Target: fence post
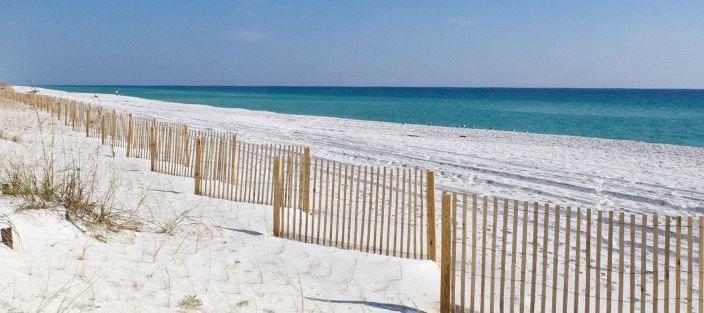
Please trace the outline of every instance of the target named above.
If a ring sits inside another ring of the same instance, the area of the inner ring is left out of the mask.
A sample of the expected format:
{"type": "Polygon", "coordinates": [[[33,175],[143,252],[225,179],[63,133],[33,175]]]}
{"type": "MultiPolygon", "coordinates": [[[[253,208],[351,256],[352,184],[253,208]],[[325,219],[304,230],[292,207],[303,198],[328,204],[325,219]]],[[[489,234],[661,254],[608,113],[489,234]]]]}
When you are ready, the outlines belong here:
{"type": "Polygon", "coordinates": [[[156,127],[155,125],[151,125],[150,130],[150,151],[151,167],[151,171],[156,171],[157,169],[157,156],[158,158],[157,151],[157,142],[156,127]]]}
{"type": "Polygon", "coordinates": [[[198,137],[196,140],[195,149],[195,157],[194,170],[195,192],[196,196],[201,194],[201,169],[202,151],[201,146],[202,148],[202,138],[198,137]]]}
{"type": "Polygon", "coordinates": [[[112,113],[111,122],[111,126],[110,130],[111,136],[111,145],[114,149],[115,143],[116,145],[117,127],[117,114],[115,108],[112,113]]]}
{"type": "Polygon", "coordinates": [[[310,147],[304,147],[303,164],[303,178],[302,176],[303,184],[302,188],[303,196],[302,198],[303,202],[303,208],[305,212],[310,212],[310,170],[311,156],[310,147]]]}
{"type": "Polygon", "coordinates": [[[188,167],[190,164],[190,148],[189,144],[190,140],[189,132],[187,124],[184,124],[183,133],[183,146],[184,148],[183,159],[182,161],[184,166],[188,167]]]}
{"type": "Polygon", "coordinates": [[[276,157],[274,161],[274,166],[272,174],[273,188],[273,233],[275,237],[280,237],[280,213],[282,196],[281,195],[281,179],[282,157],[276,157]]]}
{"type": "Polygon", "coordinates": [[[131,112],[128,116],[128,123],[127,142],[127,146],[126,144],[127,149],[126,153],[126,157],[130,157],[131,155],[131,151],[133,135],[133,122],[132,115],[131,112]]]}
{"type": "Polygon", "coordinates": [[[433,171],[427,171],[427,192],[426,196],[427,204],[427,239],[428,255],[428,259],[436,261],[437,257],[436,252],[436,241],[435,218],[435,176],[433,171]]]}
{"type": "Polygon", "coordinates": [[[76,121],[77,117],[76,115],[78,110],[78,106],[75,100],[74,100],[72,104],[71,113],[71,126],[74,131],[75,131],[76,121]]]}
{"type": "Polygon", "coordinates": [[[106,122],[106,115],[101,111],[101,115],[100,113],[101,118],[100,125],[101,143],[103,145],[105,145],[106,139],[106,128],[105,130],[106,122]]]}
{"type": "Polygon", "coordinates": [[[86,137],[90,137],[90,120],[91,110],[91,106],[89,105],[86,111],[86,137]]]}
{"type": "Polygon", "coordinates": [[[440,313],[449,313],[451,309],[450,306],[450,295],[451,267],[451,246],[452,242],[451,233],[451,215],[453,206],[452,201],[453,197],[449,194],[442,194],[442,216],[441,220],[442,224],[441,230],[442,234],[441,253],[441,287],[440,296],[441,298],[440,313]]]}

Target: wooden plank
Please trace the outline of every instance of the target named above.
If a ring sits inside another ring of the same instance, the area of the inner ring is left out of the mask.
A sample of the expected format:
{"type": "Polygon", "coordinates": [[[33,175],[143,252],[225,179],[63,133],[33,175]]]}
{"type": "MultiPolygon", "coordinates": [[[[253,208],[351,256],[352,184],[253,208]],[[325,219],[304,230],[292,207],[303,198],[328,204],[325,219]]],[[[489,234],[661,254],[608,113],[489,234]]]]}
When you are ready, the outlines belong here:
{"type": "MultiPolygon", "coordinates": [[[[325,239],[327,231],[328,209],[329,192],[330,184],[329,186],[330,168],[330,160],[326,160],[325,165],[325,179],[324,188],[322,187],[323,183],[323,167],[321,162],[321,199],[323,199],[323,195],[324,193],[324,198],[323,202],[320,206],[319,211],[322,211],[322,215],[319,220],[322,219],[323,224],[322,231],[322,236],[319,237],[322,238],[322,244],[325,245],[325,239]]],[[[320,231],[320,224],[317,229],[320,231]]],[[[318,240],[316,240],[318,244],[320,244],[318,240]]]]}
{"type": "MultiPolygon", "coordinates": [[[[368,169],[366,165],[364,167],[364,177],[362,180],[363,185],[362,200],[362,213],[360,223],[361,224],[360,239],[358,245],[359,251],[363,251],[364,247],[364,237],[366,221],[366,216],[367,194],[367,187],[368,183],[367,181],[368,173],[368,169]]],[[[401,241],[403,240],[403,236],[401,236],[401,241]]]]}
{"type": "MultiPolygon", "coordinates": [[[[390,246],[391,230],[392,204],[393,188],[394,174],[394,170],[390,168],[389,185],[389,199],[387,211],[387,222],[386,245],[386,255],[390,255],[390,250],[391,252],[390,246]]],[[[435,244],[433,236],[433,250],[435,252],[434,244],[435,244]]],[[[432,260],[436,260],[434,252],[432,260]]],[[[435,217],[433,213],[433,222],[435,217]]],[[[432,227],[435,227],[434,221],[432,227]]],[[[433,235],[435,234],[434,228],[433,230],[433,235]]]]}
{"type": "MultiPolygon", "coordinates": [[[[306,212],[310,212],[310,177],[311,155],[311,151],[309,146],[304,147],[303,162],[303,189],[302,187],[303,193],[303,210],[306,212]]],[[[345,171],[347,171],[347,167],[346,165],[345,171]]]]}
{"type": "MultiPolygon", "coordinates": [[[[294,158],[295,157],[293,153],[289,153],[286,159],[287,161],[287,180],[288,184],[287,188],[288,200],[288,204],[286,207],[286,238],[295,238],[295,230],[296,224],[295,213],[296,209],[294,199],[294,181],[295,183],[294,174],[295,163],[294,158]]],[[[253,186],[252,182],[253,168],[253,161],[255,157],[254,151],[257,147],[253,145],[252,153],[250,156],[250,176],[249,174],[250,181],[247,201],[251,201],[250,197],[253,186]]]]}
{"type": "Polygon", "coordinates": [[[400,178],[401,174],[399,173],[400,169],[397,169],[396,174],[396,181],[395,204],[394,223],[393,246],[392,251],[393,249],[393,256],[396,256],[397,236],[398,232],[397,230],[398,226],[399,206],[399,196],[400,182],[400,178]]]}
{"type": "Polygon", "coordinates": [[[653,277],[653,290],[652,295],[653,305],[653,313],[657,313],[658,309],[658,287],[659,283],[658,272],[658,254],[659,250],[658,229],[658,217],[656,213],[653,216],[653,263],[653,271],[652,269],[653,277]]]}
{"type": "Polygon", "coordinates": [[[690,215],[687,218],[687,244],[688,248],[687,261],[687,295],[686,299],[687,307],[687,312],[692,313],[693,311],[693,270],[694,272],[693,265],[693,233],[692,235],[693,227],[693,219],[690,215]]]}
{"type": "Polygon", "coordinates": [[[477,233],[477,204],[478,200],[476,194],[472,194],[472,230],[471,234],[472,238],[472,254],[470,266],[471,275],[470,292],[471,297],[470,300],[470,312],[475,312],[475,292],[476,278],[477,248],[477,239],[476,241],[477,233]]]}
{"type": "Polygon", "coordinates": [[[131,157],[131,153],[133,142],[132,144],[133,138],[133,118],[131,113],[129,114],[128,115],[128,123],[127,142],[126,153],[126,157],[131,157]]]}
{"type": "MultiPolygon", "coordinates": [[[[580,287],[580,270],[581,248],[582,212],[580,207],[578,207],[576,212],[577,216],[576,226],[575,249],[575,269],[574,274],[575,280],[574,285],[573,308],[574,312],[577,313],[579,312],[579,299],[581,295],[579,285],[580,287]]],[[[565,310],[566,313],[566,307],[565,310]]]]}
{"type": "Polygon", "coordinates": [[[607,267],[606,272],[607,272],[606,295],[606,312],[611,313],[612,303],[612,275],[613,269],[612,265],[613,245],[613,211],[609,211],[608,214],[609,221],[608,228],[607,256],[607,267]]]}
{"type": "Polygon", "coordinates": [[[154,171],[153,172],[157,170],[157,159],[158,155],[157,148],[157,141],[156,126],[152,125],[150,128],[150,149],[151,171],[154,171]]]}
{"type": "MultiPolygon", "coordinates": [[[[268,177],[265,183],[265,190],[263,194],[263,203],[266,204],[270,203],[271,199],[271,194],[270,196],[271,188],[271,183],[269,178],[268,177]]],[[[273,145],[271,144],[267,144],[265,160],[265,170],[269,170],[269,168],[271,168],[272,157],[272,153],[273,145]]],[[[310,178],[310,171],[309,173],[308,172],[310,178]]],[[[311,216],[312,220],[313,216],[311,216]]],[[[312,225],[311,228],[312,230],[312,225]]]]}
{"type": "Polygon", "coordinates": [[[531,282],[531,289],[530,309],[530,313],[535,313],[536,289],[537,267],[538,245],[538,231],[539,219],[538,221],[539,204],[536,202],[534,202],[534,217],[532,249],[532,259],[531,282]]]}
{"type": "MultiPolygon", "coordinates": [[[[350,243],[352,242],[352,246],[354,246],[354,241],[353,243],[352,240],[352,222],[354,219],[355,223],[355,228],[357,227],[356,222],[357,217],[352,218],[352,204],[353,200],[352,195],[354,187],[354,170],[355,166],[353,164],[352,166],[352,170],[350,176],[350,197],[349,208],[350,212],[349,217],[350,215],[350,220],[347,224],[347,249],[350,249],[350,243]]],[[[356,210],[355,213],[356,215],[356,210]]]]}
{"type": "MultiPolygon", "coordinates": [[[[416,259],[417,257],[417,198],[417,194],[418,190],[417,189],[418,185],[417,182],[418,174],[418,170],[414,168],[413,175],[413,190],[411,194],[413,201],[412,206],[409,200],[409,206],[410,208],[409,213],[411,213],[413,217],[413,223],[412,221],[413,227],[413,258],[416,259]]],[[[410,224],[410,218],[409,221],[410,224]]],[[[410,184],[410,179],[409,182],[410,184]]],[[[375,226],[376,228],[376,223],[375,226]]]]}
{"type": "Polygon", "coordinates": [[[635,287],[636,277],[636,251],[635,246],[636,248],[635,224],[636,226],[635,214],[630,214],[630,249],[631,247],[630,256],[630,293],[630,304],[629,302],[630,313],[635,313],[636,293],[635,287]]]}
{"type": "MultiPolygon", "coordinates": [[[[257,146],[253,144],[249,144],[249,154],[248,156],[246,173],[247,181],[245,187],[245,196],[244,201],[251,203],[254,188],[255,158],[256,154],[255,153],[257,146]]],[[[293,192],[294,188],[293,184],[294,180],[293,170],[293,153],[289,153],[286,158],[287,164],[287,180],[286,178],[287,189],[286,193],[287,197],[286,205],[287,213],[287,223],[290,219],[291,211],[293,207],[293,192]]],[[[290,235],[289,228],[287,224],[287,234],[290,235]]]]}
{"type": "Polygon", "coordinates": [[[646,288],[647,284],[646,277],[646,270],[647,272],[646,263],[647,242],[646,238],[647,232],[647,217],[644,213],[642,216],[641,229],[641,257],[640,280],[640,291],[641,307],[640,312],[646,312],[646,288]]]}
{"type": "Polygon", "coordinates": [[[544,211],[543,230],[543,242],[542,249],[543,247],[542,268],[541,291],[540,308],[540,312],[546,312],[547,288],[548,284],[547,281],[548,259],[548,244],[550,217],[550,208],[548,203],[545,203],[544,211]]]}
{"type": "MultiPolygon", "coordinates": [[[[316,203],[315,198],[316,194],[318,194],[320,189],[317,186],[317,180],[318,158],[313,161],[312,179],[313,179],[312,187],[313,187],[312,193],[311,210],[311,223],[310,238],[310,242],[313,242],[313,238],[318,238],[315,236],[316,232],[315,232],[319,227],[320,223],[319,218],[316,218],[316,214],[319,214],[319,210],[316,210],[315,203],[316,203]],[[316,219],[317,221],[317,228],[316,225],[316,219]]],[[[354,166],[352,166],[352,171],[354,171],[354,166]]]]}
{"type": "MultiPolygon", "coordinates": [[[[236,164],[237,168],[236,174],[235,193],[235,197],[236,201],[242,201],[242,197],[244,189],[245,182],[244,175],[246,167],[246,153],[247,145],[239,141],[237,152],[237,160],[236,164]]],[[[281,152],[279,147],[278,157],[283,158],[283,154],[281,152]]],[[[280,183],[282,188],[283,188],[284,183],[283,179],[280,183]]],[[[283,205],[283,203],[280,204],[283,205]]]]}
{"type": "Polygon", "coordinates": [[[461,249],[461,264],[460,273],[461,277],[460,296],[460,312],[465,312],[465,286],[467,251],[466,247],[467,225],[467,194],[463,192],[462,199],[462,220],[461,222],[462,226],[461,249]]]}
{"type": "Polygon", "coordinates": [[[401,189],[401,195],[400,199],[401,205],[401,214],[400,212],[401,217],[400,238],[400,244],[399,251],[400,249],[399,255],[403,257],[403,253],[404,234],[404,227],[403,227],[405,220],[405,199],[406,173],[406,169],[402,169],[401,189]]]}
{"type": "MultiPolygon", "coordinates": [[[[241,156],[241,161],[237,163],[240,163],[243,165],[240,171],[240,181],[238,189],[238,201],[245,202],[246,200],[247,173],[248,167],[248,157],[250,148],[250,144],[242,143],[241,156]]],[[[286,169],[282,167],[282,182],[281,180],[282,188],[282,206],[287,206],[286,198],[287,182],[287,173],[286,169]]],[[[281,156],[283,161],[285,164],[285,153],[281,153],[280,158],[281,156]]],[[[286,164],[283,165],[287,166],[286,164]]]]}
{"type": "Polygon", "coordinates": [[[381,217],[380,225],[379,244],[379,253],[383,253],[384,249],[383,243],[384,233],[384,229],[385,215],[384,211],[386,203],[386,185],[385,185],[387,174],[387,170],[385,166],[383,169],[381,186],[382,192],[382,196],[380,213],[381,217]]]}
{"type": "MultiPolygon", "coordinates": [[[[404,210],[404,217],[407,213],[408,217],[407,226],[406,249],[406,258],[410,258],[410,254],[411,248],[410,250],[411,238],[411,214],[413,209],[411,204],[412,186],[412,177],[410,168],[408,171],[408,180],[404,182],[405,186],[407,181],[407,198],[405,198],[407,202],[405,202],[407,205],[407,210],[408,211],[404,210]]],[[[453,239],[457,240],[456,239],[453,233],[453,239]]],[[[451,265],[454,267],[454,263],[451,265]]],[[[454,292],[453,295],[454,297],[454,292]]],[[[454,301],[453,304],[454,306],[454,301]]]]}
{"type": "Polygon", "coordinates": [[[682,220],[681,216],[676,216],[676,236],[675,241],[676,245],[675,249],[676,253],[675,267],[675,312],[681,312],[681,249],[681,234],[682,230],[681,228],[682,220]]]}
{"type": "Polygon", "coordinates": [[[198,137],[196,140],[196,145],[195,166],[194,170],[195,184],[195,194],[200,196],[201,192],[201,187],[202,183],[201,176],[202,151],[201,149],[202,145],[202,138],[198,137]]]}
{"type": "MultiPolygon", "coordinates": [[[[552,283],[553,287],[552,294],[552,302],[551,307],[553,313],[556,313],[557,303],[558,268],[559,264],[558,260],[559,254],[559,246],[560,224],[560,220],[561,210],[559,205],[555,205],[555,221],[554,225],[555,231],[554,230],[553,249],[553,264],[552,283]]],[[[545,248],[547,249],[547,245],[545,248]]]]}
{"type": "Polygon", "coordinates": [[[482,209],[483,207],[482,216],[482,234],[481,236],[482,240],[481,249],[482,247],[481,256],[480,279],[480,303],[479,312],[484,312],[485,303],[486,295],[486,290],[485,286],[486,282],[486,271],[485,273],[486,265],[487,236],[488,214],[488,197],[483,195],[482,200],[482,209]]]}
{"type": "MultiPolygon", "coordinates": [[[[317,220],[316,235],[316,244],[320,244],[321,222],[322,218],[323,220],[325,216],[321,216],[324,207],[323,204],[323,193],[324,195],[323,187],[324,163],[321,159],[320,168],[318,184],[318,190],[319,194],[318,199],[317,220]]],[[[317,159],[316,162],[317,165],[317,159]]]]}
{"type": "Polygon", "coordinates": [[[90,137],[90,133],[91,117],[91,108],[92,107],[88,106],[85,115],[85,127],[86,137],[90,137]]]}
{"type": "MultiPolygon", "coordinates": [[[[342,171],[342,165],[343,164],[339,163],[339,169],[337,181],[337,193],[335,198],[337,202],[336,209],[336,214],[334,214],[336,218],[335,227],[334,246],[338,246],[339,242],[340,218],[340,209],[341,211],[340,197],[342,181],[341,179],[342,171]]],[[[331,233],[332,231],[332,226],[331,228],[331,233]]]]}
{"type": "MultiPolygon", "coordinates": [[[[263,196],[265,188],[264,183],[265,182],[264,175],[266,175],[266,171],[264,169],[264,163],[266,160],[264,156],[266,152],[266,145],[261,144],[263,145],[259,145],[259,162],[257,162],[257,187],[256,191],[255,196],[252,200],[252,203],[257,203],[262,204],[263,196]]],[[[299,211],[299,215],[298,226],[303,225],[301,219],[302,215],[299,211]]],[[[299,186],[299,190],[301,190],[302,186],[299,186]]],[[[299,232],[299,236],[303,233],[299,232]]]]}
{"type": "Polygon", "coordinates": [[[341,234],[340,247],[343,248],[345,247],[345,228],[347,216],[348,207],[347,206],[348,174],[348,166],[349,165],[345,164],[344,169],[344,186],[342,190],[343,191],[342,212],[342,223],[340,228],[341,230],[341,234]]]}
{"type": "MultiPolygon", "coordinates": [[[[451,276],[451,305],[453,312],[456,307],[456,283],[455,285],[456,277],[456,268],[457,260],[456,262],[457,252],[457,208],[457,193],[452,193],[452,231],[451,238],[452,236],[451,253],[451,272],[453,273],[451,276]]],[[[410,180],[411,175],[409,170],[409,195],[411,189],[410,184],[411,178],[410,180]]],[[[408,238],[410,242],[410,228],[408,238]]],[[[409,200],[409,210],[410,208],[410,198],[409,200]]],[[[409,217],[409,223],[410,221],[410,215],[409,217]]]]}
{"type": "MultiPolygon", "coordinates": [[[[567,305],[569,297],[569,265],[571,230],[571,207],[567,206],[566,210],[565,223],[565,241],[564,264],[563,290],[562,301],[562,308],[561,312],[567,312],[567,305]]],[[[579,257],[578,250],[575,258],[579,257]]],[[[557,254],[557,250],[555,250],[554,254],[557,254]]],[[[577,292],[577,290],[574,291],[577,292]]]]}
{"type": "Polygon", "coordinates": [[[624,301],[623,296],[625,287],[624,284],[624,253],[625,245],[624,247],[625,239],[624,241],[625,229],[625,218],[623,212],[619,212],[619,219],[620,223],[619,232],[619,257],[618,288],[618,313],[623,313],[624,301]]]}
{"type": "MultiPolygon", "coordinates": [[[[188,125],[184,124],[183,126],[182,135],[182,149],[183,147],[182,154],[183,160],[182,160],[184,168],[188,168],[190,163],[190,154],[189,156],[190,148],[190,138],[188,125]]],[[[236,142],[236,135],[233,135],[233,159],[234,157],[234,145],[236,142]]]]}
{"type": "MultiPolygon", "coordinates": [[[[511,248],[511,265],[509,301],[509,307],[510,313],[514,313],[515,301],[515,281],[516,283],[515,275],[517,266],[516,261],[516,255],[518,240],[517,242],[518,226],[518,222],[519,204],[517,200],[514,200],[513,209],[513,220],[511,248]]],[[[524,250],[522,255],[521,260],[525,260],[526,259],[524,250]]],[[[525,233],[521,240],[525,243],[525,233]]],[[[523,286],[523,278],[521,281],[521,286],[523,286]]],[[[520,303],[522,304],[522,299],[520,299],[520,303]]],[[[526,218],[524,218],[525,222],[527,222],[526,218]]],[[[523,231],[525,232],[525,228],[523,231]]],[[[525,248],[525,244],[523,247],[525,248]]]]}
{"type": "Polygon", "coordinates": [[[280,202],[280,167],[281,165],[280,160],[278,156],[274,165],[274,169],[272,174],[273,178],[274,189],[273,212],[273,232],[274,236],[279,237],[280,235],[280,228],[279,230],[280,222],[280,207],[281,209],[280,202]]]}
{"type": "MultiPolygon", "coordinates": [[[[354,237],[354,245],[356,249],[358,246],[358,240],[357,242],[358,235],[359,213],[359,201],[360,181],[361,167],[357,165],[357,178],[355,202],[355,216],[354,237]]],[[[396,238],[394,236],[394,247],[396,238]]]]}
{"type": "Polygon", "coordinates": [[[332,173],[328,172],[331,176],[331,180],[328,181],[329,184],[326,184],[326,209],[325,213],[326,218],[326,222],[324,226],[324,237],[327,236],[328,240],[326,245],[332,245],[332,240],[333,226],[332,221],[334,217],[333,213],[335,190],[335,182],[336,166],[337,162],[332,161],[332,173]],[[330,224],[329,232],[326,232],[327,228],[327,222],[329,216],[330,224]],[[328,198],[328,190],[331,194],[328,198]]]}
{"type": "Polygon", "coordinates": [[[226,180],[225,179],[225,171],[227,167],[226,153],[225,138],[225,134],[221,134],[218,138],[218,152],[217,156],[218,160],[218,165],[217,169],[218,171],[216,184],[217,188],[217,198],[224,198],[224,194],[225,188],[224,190],[226,180]]]}
{"type": "Polygon", "coordinates": [[[584,296],[585,302],[584,304],[585,308],[585,312],[590,312],[590,308],[591,300],[590,296],[591,290],[591,249],[592,245],[591,244],[592,214],[592,210],[589,208],[587,208],[586,213],[586,226],[585,249],[586,247],[585,256],[585,298],[584,296]]]}
{"type": "Polygon", "coordinates": [[[451,275],[454,276],[450,269],[451,247],[451,231],[450,226],[451,219],[452,197],[449,195],[442,195],[442,226],[441,231],[442,235],[441,270],[441,298],[440,313],[447,313],[451,312],[450,301],[450,283],[451,275]]]}
{"type": "MultiPolygon", "coordinates": [[[[234,200],[234,187],[236,183],[237,163],[237,138],[236,134],[232,134],[231,138],[230,147],[230,166],[229,181],[228,199],[234,200]]],[[[188,152],[187,141],[186,142],[184,153],[184,164],[188,165],[187,156],[188,152]]],[[[273,171],[272,169],[271,180],[273,183],[273,171]]],[[[183,129],[187,131],[187,127],[183,129]]],[[[187,136],[187,132],[183,135],[187,136]]]]}
{"type": "Polygon", "coordinates": [[[704,313],[704,260],[704,216],[699,216],[699,238],[698,262],[699,284],[698,283],[699,307],[699,313],[704,313]]]}
{"type": "MultiPolygon", "coordinates": [[[[500,271],[499,280],[499,310],[501,313],[505,312],[505,289],[506,258],[507,242],[507,232],[508,224],[509,208],[508,199],[504,199],[503,218],[502,230],[501,259],[500,271]]],[[[516,232],[515,228],[513,231],[516,232]]]]}
{"type": "Polygon", "coordinates": [[[598,210],[597,213],[597,227],[596,248],[595,287],[595,312],[601,312],[600,308],[601,306],[601,292],[600,294],[601,286],[601,260],[602,238],[602,230],[601,232],[602,224],[602,211],[598,210]]]}
{"type": "Polygon", "coordinates": [[[419,243],[420,247],[420,255],[421,259],[425,257],[427,260],[427,255],[425,254],[426,250],[423,246],[427,243],[424,240],[424,233],[423,226],[426,225],[426,229],[428,224],[424,224],[424,214],[425,216],[424,207],[425,207],[424,202],[423,190],[424,182],[424,178],[423,171],[420,171],[419,180],[419,192],[417,196],[419,199],[420,211],[418,215],[420,220],[419,227],[419,235],[420,239],[419,243]]]}
{"type": "Polygon", "coordinates": [[[496,250],[496,244],[498,212],[498,201],[497,197],[493,197],[493,206],[492,227],[491,231],[492,235],[491,244],[492,246],[491,251],[491,255],[490,274],[487,276],[490,280],[489,303],[490,312],[494,313],[495,278],[496,250]]]}
{"type": "MultiPolygon", "coordinates": [[[[377,252],[377,245],[378,227],[379,205],[379,187],[380,173],[380,169],[377,165],[376,170],[375,190],[374,203],[374,207],[373,222],[374,226],[372,244],[371,243],[372,248],[372,252],[377,252]]],[[[369,250],[369,243],[368,248],[369,250]]]]}
{"type": "Polygon", "coordinates": [[[670,227],[671,221],[671,216],[665,216],[664,243],[664,261],[663,282],[664,280],[663,289],[663,308],[665,313],[669,313],[670,302],[670,294],[669,296],[670,288],[670,255],[671,231],[670,227]]]}

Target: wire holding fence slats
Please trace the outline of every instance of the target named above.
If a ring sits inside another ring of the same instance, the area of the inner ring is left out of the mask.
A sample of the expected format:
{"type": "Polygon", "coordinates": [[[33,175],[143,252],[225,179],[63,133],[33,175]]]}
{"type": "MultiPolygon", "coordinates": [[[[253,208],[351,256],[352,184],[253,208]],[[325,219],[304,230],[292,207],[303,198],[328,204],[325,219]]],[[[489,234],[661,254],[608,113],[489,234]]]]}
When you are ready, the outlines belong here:
{"type": "Polygon", "coordinates": [[[462,195],[458,197],[448,193],[449,205],[442,208],[452,216],[466,216],[471,219],[471,228],[464,222],[452,224],[452,219],[442,225],[442,234],[448,233],[448,240],[442,242],[443,252],[447,245],[450,259],[447,266],[452,274],[447,283],[441,282],[448,290],[443,312],[464,312],[468,302],[470,312],[529,312],[534,311],[567,312],[692,312],[704,310],[702,295],[704,283],[703,251],[704,218],[632,214],[621,212],[605,212],[547,204],[532,203],[503,199],[462,195]],[[472,287],[475,283],[484,281],[488,284],[477,291],[472,287]],[[479,230],[473,226],[477,221],[483,225],[479,230]],[[508,278],[504,274],[505,270],[512,272],[508,278]],[[465,283],[470,285],[469,292],[465,288],[465,283]],[[499,286],[498,290],[490,286],[499,286]]]}
{"type": "MultiPolygon", "coordinates": [[[[195,136],[202,138],[203,145],[202,157],[199,164],[195,164],[195,159],[193,166],[200,166],[201,177],[195,182],[199,185],[200,194],[211,197],[250,203],[272,205],[273,183],[271,178],[275,158],[281,156],[296,157],[301,154],[302,147],[264,144],[252,144],[238,141],[234,134],[218,133],[202,133],[195,136]]],[[[284,198],[287,204],[294,201],[292,195],[287,193],[284,198]]],[[[195,141],[188,145],[195,147],[195,141]]]]}
{"type": "Polygon", "coordinates": [[[280,177],[280,184],[274,183],[281,188],[274,191],[280,194],[282,200],[278,207],[274,208],[277,218],[274,222],[279,230],[279,236],[300,241],[342,248],[401,257],[423,259],[429,258],[427,235],[429,233],[425,207],[428,187],[424,182],[428,173],[419,169],[396,168],[391,169],[374,166],[353,165],[325,159],[315,158],[306,159],[307,153],[281,156],[280,176],[274,173],[273,177],[280,177]]]}

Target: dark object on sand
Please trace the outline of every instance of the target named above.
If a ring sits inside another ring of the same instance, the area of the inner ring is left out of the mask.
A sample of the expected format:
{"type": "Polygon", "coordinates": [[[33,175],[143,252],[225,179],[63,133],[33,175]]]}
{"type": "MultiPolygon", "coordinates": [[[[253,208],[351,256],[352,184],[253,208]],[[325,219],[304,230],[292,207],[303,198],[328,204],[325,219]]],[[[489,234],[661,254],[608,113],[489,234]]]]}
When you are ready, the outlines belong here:
{"type": "Polygon", "coordinates": [[[2,243],[6,245],[11,249],[13,249],[13,247],[12,228],[2,228],[4,229],[0,229],[1,239],[2,237],[2,243]]]}

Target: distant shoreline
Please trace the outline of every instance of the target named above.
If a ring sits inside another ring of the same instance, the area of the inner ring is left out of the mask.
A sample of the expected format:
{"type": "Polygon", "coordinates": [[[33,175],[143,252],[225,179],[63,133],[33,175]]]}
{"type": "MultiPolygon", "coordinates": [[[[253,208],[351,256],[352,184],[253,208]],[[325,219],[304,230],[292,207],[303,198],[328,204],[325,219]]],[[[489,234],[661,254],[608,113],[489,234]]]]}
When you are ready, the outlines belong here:
{"type": "Polygon", "coordinates": [[[114,94],[117,90],[122,95],[169,102],[197,104],[299,115],[333,117],[406,124],[447,126],[451,127],[511,131],[636,141],[704,147],[704,91],[627,89],[549,89],[495,88],[325,87],[246,87],[224,86],[114,86],[53,86],[53,89],[85,93],[114,94]]]}
{"type": "Polygon", "coordinates": [[[492,86],[389,86],[376,85],[364,86],[332,85],[198,85],[170,85],[148,84],[138,84],[134,85],[126,84],[40,84],[36,85],[23,85],[26,86],[35,86],[43,88],[52,89],[51,87],[148,87],[230,87],[253,88],[337,88],[360,89],[504,89],[527,90],[543,89],[544,90],[633,90],[672,91],[704,91],[704,88],[659,88],[637,87],[546,87],[528,86],[524,87],[492,86]]]}

